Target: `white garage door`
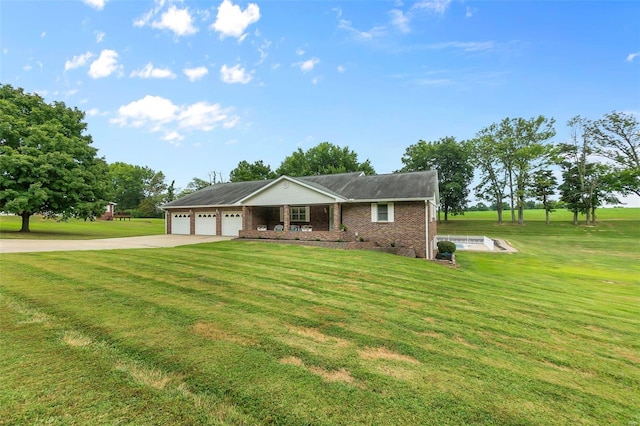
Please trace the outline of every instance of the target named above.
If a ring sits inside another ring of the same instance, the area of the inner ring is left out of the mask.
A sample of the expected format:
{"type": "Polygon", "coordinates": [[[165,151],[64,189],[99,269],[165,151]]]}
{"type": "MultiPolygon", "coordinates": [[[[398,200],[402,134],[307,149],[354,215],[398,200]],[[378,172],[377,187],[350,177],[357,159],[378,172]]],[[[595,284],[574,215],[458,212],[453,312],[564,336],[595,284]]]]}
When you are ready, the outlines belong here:
{"type": "Polygon", "coordinates": [[[186,235],[190,234],[190,214],[186,213],[173,213],[171,223],[171,233],[174,234],[186,234],[186,235]]]}
{"type": "Polygon", "coordinates": [[[238,211],[239,212],[226,212],[222,213],[222,235],[227,236],[238,236],[239,232],[242,228],[242,212],[238,211]]]}
{"type": "Polygon", "coordinates": [[[216,235],[216,212],[199,212],[195,214],[195,235],[216,235]]]}

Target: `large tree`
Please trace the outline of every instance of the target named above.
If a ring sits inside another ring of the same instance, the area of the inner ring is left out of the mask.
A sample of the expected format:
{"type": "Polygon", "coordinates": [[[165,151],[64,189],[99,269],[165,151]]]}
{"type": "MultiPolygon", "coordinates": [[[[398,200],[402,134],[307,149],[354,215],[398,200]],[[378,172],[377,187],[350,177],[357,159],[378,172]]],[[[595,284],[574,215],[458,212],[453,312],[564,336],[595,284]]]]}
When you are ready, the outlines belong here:
{"type": "Polygon", "coordinates": [[[332,174],[363,171],[366,174],[376,174],[368,159],[361,164],[358,160],[358,155],[347,147],[343,148],[332,144],[328,142],[323,142],[318,145],[309,149],[305,152],[300,148],[284,159],[280,166],[276,171],[276,175],[303,176],[332,174]]]}
{"type": "Polygon", "coordinates": [[[262,160],[251,163],[244,161],[239,162],[237,167],[230,172],[230,181],[235,182],[250,181],[271,179],[277,177],[276,173],[272,171],[270,166],[264,164],[262,160]]]}
{"type": "Polygon", "coordinates": [[[73,217],[92,217],[102,213],[110,195],[105,161],[97,156],[97,149],[91,146],[92,138],[87,132],[84,113],[76,108],[69,108],[63,102],[46,103],[43,98],[36,94],[25,93],[23,89],[1,84],[0,89],[0,210],[20,215],[22,219],[21,232],[29,232],[29,218],[36,213],[60,215],[64,218],[73,217]]]}
{"type": "Polygon", "coordinates": [[[507,182],[510,198],[512,222],[516,222],[515,212],[517,208],[518,224],[524,224],[524,215],[525,199],[532,172],[538,168],[546,165],[550,160],[551,148],[546,142],[555,135],[554,119],[547,119],[543,115],[529,119],[519,118],[505,118],[500,123],[489,128],[491,131],[486,132],[485,137],[489,137],[496,146],[496,154],[507,174],[507,182]]]}
{"type": "Polygon", "coordinates": [[[166,195],[167,186],[165,182],[165,177],[163,173],[152,169],[146,166],[133,165],[122,162],[117,162],[109,165],[109,178],[114,190],[114,200],[117,204],[117,211],[126,211],[148,217],[153,216],[157,216],[158,211],[157,207],[163,200],[166,195]]]}
{"type": "Polygon", "coordinates": [[[612,161],[617,175],[615,181],[616,185],[614,189],[625,194],[633,193],[640,196],[640,125],[634,114],[622,113],[613,111],[597,121],[590,123],[589,132],[595,146],[595,152],[612,161]]]}
{"type": "Polygon", "coordinates": [[[480,131],[475,139],[470,142],[471,158],[472,163],[480,170],[480,180],[477,186],[474,188],[476,197],[486,200],[496,206],[498,223],[503,224],[503,211],[505,204],[504,200],[507,198],[506,190],[507,178],[507,171],[503,164],[499,158],[499,146],[494,142],[497,127],[495,124],[480,131]]]}
{"type": "Polygon", "coordinates": [[[599,152],[595,126],[593,122],[580,116],[575,116],[567,123],[570,128],[570,141],[558,145],[555,149],[556,160],[563,170],[563,177],[564,181],[560,186],[563,201],[567,202],[568,207],[574,214],[574,224],[577,224],[577,213],[584,213],[586,217],[586,225],[591,224],[595,219],[595,211],[602,203],[615,200],[612,194],[618,181],[616,172],[612,169],[611,165],[598,162],[595,156],[599,152]]]}
{"type": "Polygon", "coordinates": [[[532,177],[531,188],[531,195],[540,201],[545,211],[546,224],[550,224],[550,212],[553,211],[553,207],[555,203],[551,198],[555,193],[555,190],[557,186],[557,180],[552,170],[546,169],[535,171],[532,177]]]}
{"type": "Polygon", "coordinates": [[[470,160],[470,151],[465,144],[457,142],[454,137],[446,137],[434,142],[426,142],[422,140],[408,147],[401,160],[405,166],[399,171],[404,172],[434,170],[438,171],[440,205],[438,209],[444,213],[444,220],[448,222],[448,215],[463,214],[468,202],[469,186],[473,177],[473,167],[470,160]]]}

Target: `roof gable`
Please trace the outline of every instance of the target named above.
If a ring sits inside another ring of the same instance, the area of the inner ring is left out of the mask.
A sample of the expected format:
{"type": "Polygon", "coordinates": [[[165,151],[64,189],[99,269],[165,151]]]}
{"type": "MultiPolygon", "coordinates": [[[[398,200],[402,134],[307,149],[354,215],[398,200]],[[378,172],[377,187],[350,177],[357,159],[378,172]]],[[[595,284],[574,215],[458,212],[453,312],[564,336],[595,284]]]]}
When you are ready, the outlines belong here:
{"type": "Polygon", "coordinates": [[[296,204],[320,204],[331,203],[345,200],[337,194],[319,185],[307,182],[301,179],[284,176],[281,177],[244,198],[239,201],[240,204],[247,205],[273,205],[296,204]]]}

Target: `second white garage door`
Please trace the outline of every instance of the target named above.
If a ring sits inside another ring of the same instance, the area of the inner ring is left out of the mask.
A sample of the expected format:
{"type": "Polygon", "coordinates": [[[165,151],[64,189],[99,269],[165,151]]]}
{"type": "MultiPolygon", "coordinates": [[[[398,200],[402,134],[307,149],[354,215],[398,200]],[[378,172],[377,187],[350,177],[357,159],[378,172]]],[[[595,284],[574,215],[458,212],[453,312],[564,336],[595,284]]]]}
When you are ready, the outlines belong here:
{"type": "Polygon", "coordinates": [[[239,232],[242,228],[242,211],[236,212],[226,212],[222,213],[222,236],[238,236],[239,232]]]}
{"type": "Polygon", "coordinates": [[[216,212],[199,212],[195,214],[195,235],[216,235],[216,212]]]}

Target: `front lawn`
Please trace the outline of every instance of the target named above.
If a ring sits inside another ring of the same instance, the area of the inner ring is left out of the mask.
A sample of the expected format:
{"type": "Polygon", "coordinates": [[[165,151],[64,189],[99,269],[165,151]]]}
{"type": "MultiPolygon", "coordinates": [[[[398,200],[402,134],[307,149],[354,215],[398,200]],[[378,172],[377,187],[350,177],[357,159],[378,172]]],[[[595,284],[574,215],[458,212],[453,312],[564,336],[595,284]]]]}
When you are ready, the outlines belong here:
{"type": "Polygon", "coordinates": [[[458,252],[458,270],[426,261],[373,252],[345,251],[242,240],[160,249],[4,254],[0,258],[0,424],[414,424],[419,425],[504,424],[535,424],[628,425],[640,422],[640,220],[617,220],[584,227],[531,223],[521,227],[467,219],[440,226],[442,232],[480,234],[507,239],[521,251],[514,254],[458,252]]]}

